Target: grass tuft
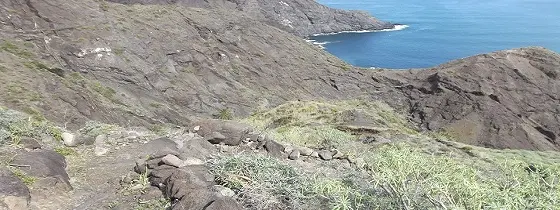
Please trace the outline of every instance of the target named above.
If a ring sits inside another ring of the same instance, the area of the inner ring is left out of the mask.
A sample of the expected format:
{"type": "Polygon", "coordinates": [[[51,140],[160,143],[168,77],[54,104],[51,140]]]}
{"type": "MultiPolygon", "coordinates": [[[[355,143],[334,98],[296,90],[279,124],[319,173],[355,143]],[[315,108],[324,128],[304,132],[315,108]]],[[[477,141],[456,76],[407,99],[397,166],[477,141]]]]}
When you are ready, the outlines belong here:
{"type": "Polygon", "coordinates": [[[22,181],[25,185],[29,186],[34,184],[37,180],[37,178],[32,176],[27,175],[25,172],[18,168],[9,166],[9,168],[12,173],[22,181]]]}
{"type": "Polygon", "coordinates": [[[285,197],[289,197],[292,204],[297,203],[305,197],[303,193],[306,184],[303,179],[294,168],[288,165],[284,164],[273,158],[257,155],[240,155],[236,156],[221,156],[210,162],[210,170],[216,177],[217,183],[230,188],[240,193],[243,197],[242,201],[245,206],[250,206],[256,209],[264,209],[279,208],[285,205],[283,201],[285,197]]]}
{"type": "Polygon", "coordinates": [[[57,147],[59,148],[55,148],[54,151],[59,154],[63,156],[67,156],[76,155],[77,153],[76,151],[68,147],[57,147]]]}

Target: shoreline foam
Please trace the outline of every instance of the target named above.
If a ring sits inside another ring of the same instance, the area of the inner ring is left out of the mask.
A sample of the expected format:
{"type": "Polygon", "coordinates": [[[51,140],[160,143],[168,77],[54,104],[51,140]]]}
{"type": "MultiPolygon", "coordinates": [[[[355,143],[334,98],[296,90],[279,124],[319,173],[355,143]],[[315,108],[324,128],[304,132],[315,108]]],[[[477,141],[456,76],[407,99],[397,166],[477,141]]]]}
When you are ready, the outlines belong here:
{"type": "MultiPolygon", "coordinates": [[[[329,33],[319,34],[315,34],[309,37],[332,35],[346,33],[368,33],[383,32],[398,31],[403,30],[409,27],[410,26],[406,25],[399,24],[394,26],[394,27],[390,29],[372,30],[352,31],[346,31],[329,33]]],[[[325,49],[325,45],[333,42],[317,42],[316,40],[312,39],[305,39],[305,41],[314,45],[318,46],[322,49],[325,49]]]]}
{"type": "Polygon", "coordinates": [[[314,34],[311,36],[309,37],[320,36],[333,35],[347,33],[368,33],[383,32],[398,31],[403,30],[409,27],[408,25],[404,25],[398,24],[399,25],[394,25],[394,27],[390,29],[372,30],[351,31],[345,31],[328,33],[324,33],[314,34]]]}

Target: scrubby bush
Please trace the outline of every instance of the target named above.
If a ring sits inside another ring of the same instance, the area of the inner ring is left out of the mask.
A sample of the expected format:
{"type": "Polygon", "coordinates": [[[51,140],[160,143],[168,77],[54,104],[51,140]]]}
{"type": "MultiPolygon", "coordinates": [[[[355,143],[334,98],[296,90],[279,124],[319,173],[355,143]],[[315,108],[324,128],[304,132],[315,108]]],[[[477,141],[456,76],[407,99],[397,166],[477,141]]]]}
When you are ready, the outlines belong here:
{"type": "Polygon", "coordinates": [[[303,192],[307,189],[305,181],[294,168],[288,165],[284,164],[273,158],[259,155],[239,155],[235,156],[221,156],[210,162],[210,170],[216,177],[216,181],[220,184],[240,192],[243,204],[254,209],[270,209],[281,208],[281,210],[288,198],[291,205],[297,205],[305,197],[303,192]]]}
{"type": "Polygon", "coordinates": [[[53,125],[47,121],[43,117],[36,113],[30,116],[26,114],[16,111],[4,108],[0,108],[0,144],[12,143],[13,144],[19,144],[22,137],[27,137],[42,138],[48,136],[52,137],[57,140],[61,140],[62,133],[61,129],[53,125]]]}

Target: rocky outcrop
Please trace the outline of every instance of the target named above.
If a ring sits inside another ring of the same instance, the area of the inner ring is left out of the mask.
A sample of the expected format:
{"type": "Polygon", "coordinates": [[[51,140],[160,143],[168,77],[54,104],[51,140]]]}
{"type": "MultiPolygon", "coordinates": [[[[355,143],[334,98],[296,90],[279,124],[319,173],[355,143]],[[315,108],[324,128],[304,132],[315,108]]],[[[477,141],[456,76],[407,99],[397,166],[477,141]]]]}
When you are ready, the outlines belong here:
{"type": "Polygon", "coordinates": [[[408,96],[410,104],[410,112],[414,120],[421,124],[422,128],[435,131],[443,129],[448,134],[465,143],[487,147],[538,150],[560,150],[560,54],[541,48],[523,48],[475,56],[451,62],[431,69],[384,73],[392,84],[408,96]]]}
{"type": "Polygon", "coordinates": [[[283,0],[279,1],[257,0],[213,0],[209,1],[197,0],[111,0],[109,1],[126,4],[177,4],[192,7],[198,7],[214,9],[218,8],[246,14],[255,19],[269,24],[299,36],[307,36],[315,34],[348,31],[377,30],[394,28],[393,24],[381,21],[373,17],[365,11],[350,11],[330,8],[320,4],[313,0],[283,0]]]}

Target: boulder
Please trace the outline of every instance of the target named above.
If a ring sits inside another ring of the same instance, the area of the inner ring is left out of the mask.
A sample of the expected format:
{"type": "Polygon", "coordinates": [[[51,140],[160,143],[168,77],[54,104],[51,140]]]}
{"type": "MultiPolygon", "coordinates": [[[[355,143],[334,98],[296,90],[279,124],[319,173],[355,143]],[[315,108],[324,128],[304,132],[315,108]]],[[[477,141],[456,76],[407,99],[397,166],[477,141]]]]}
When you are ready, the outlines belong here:
{"type": "Polygon", "coordinates": [[[182,167],[183,165],[183,160],[182,160],[176,156],[171,154],[167,154],[169,155],[164,156],[161,160],[164,164],[177,167],[182,167]]]}
{"type": "Polygon", "coordinates": [[[332,158],[335,159],[342,159],[346,157],[343,153],[337,150],[335,150],[333,155],[332,158]]]}
{"type": "Polygon", "coordinates": [[[170,139],[166,137],[162,137],[162,138],[155,139],[150,141],[142,146],[139,150],[137,154],[138,154],[139,158],[146,158],[147,156],[154,157],[162,157],[168,154],[172,154],[177,156],[181,153],[177,147],[176,143],[170,139]]]}
{"type": "Polygon", "coordinates": [[[21,146],[22,144],[24,148],[33,150],[34,149],[40,149],[41,147],[40,143],[35,139],[26,137],[23,137],[20,142],[21,146]]]}
{"type": "Polygon", "coordinates": [[[9,170],[6,168],[0,167],[0,209],[19,210],[28,209],[28,205],[30,200],[30,193],[28,187],[17,177],[9,170]]]}
{"type": "Polygon", "coordinates": [[[295,160],[299,159],[300,155],[300,151],[296,149],[292,151],[289,155],[289,159],[291,160],[295,160]]]}
{"type": "Polygon", "coordinates": [[[283,145],[280,144],[273,140],[267,140],[265,144],[264,143],[264,148],[265,148],[269,155],[279,158],[282,157],[282,156],[284,149],[283,145]]]}
{"type": "Polygon", "coordinates": [[[289,154],[294,150],[294,147],[287,145],[289,146],[285,146],[284,151],[284,153],[289,154]]]}
{"type": "Polygon", "coordinates": [[[62,135],[62,139],[64,144],[65,145],[69,147],[74,147],[79,145],[80,143],[74,134],[68,132],[64,132],[62,135]]]}
{"type": "Polygon", "coordinates": [[[49,180],[48,182],[37,182],[42,184],[45,186],[37,186],[44,188],[50,188],[54,186],[60,186],[64,189],[69,190],[73,189],[69,181],[69,177],[66,171],[66,162],[65,157],[51,150],[35,150],[28,152],[22,152],[16,155],[13,159],[11,163],[16,165],[25,166],[18,168],[28,175],[42,179],[49,180]]]}
{"type": "Polygon", "coordinates": [[[198,159],[205,160],[217,153],[217,151],[215,147],[209,142],[204,139],[199,137],[200,138],[195,138],[190,140],[183,143],[184,144],[183,148],[179,151],[183,154],[188,155],[186,156],[196,158],[198,159]]]}
{"type": "Polygon", "coordinates": [[[322,150],[318,152],[318,156],[323,160],[332,160],[333,158],[333,153],[330,151],[324,150],[322,150]]]}
{"type": "Polygon", "coordinates": [[[319,156],[318,152],[314,151],[309,155],[310,157],[319,158],[319,156]]]}
{"type": "Polygon", "coordinates": [[[305,147],[297,147],[297,150],[299,150],[301,155],[306,156],[310,156],[314,151],[315,150],[305,147]]]}
{"type": "Polygon", "coordinates": [[[216,195],[211,189],[213,188],[213,177],[208,172],[206,168],[201,166],[194,166],[192,167],[175,169],[171,175],[165,180],[165,189],[164,191],[167,197],[175,201],[172,206],[173,210],[204,209],[241,209],[235,201],[230,198],[216,195]]]}
{"type": "Polygon", "coordinates": [[[193,123],[197,126],[200,126],[200,131],[199,129],[198,134],[206,138],[213,138],[210,136],[215,135],[215,132],[222,134],[225,138],[218,141],[214,140],[212,143],[216,144],[221,143],[232,146],[236,146],[240,144],[245,138],[250,137],[249,134],[253,131],[252,127],[246,124],[240,123],[234,121],[220,120],[206,119],[193,123]]]}
{"type": "Polygon", "coordinates": [[[209,135],[205,136],[205,140],[213,144],[219,144],[225,141],[226,139],[226,137],[222,134],[218,132],[213,132],[209,135]]]}

